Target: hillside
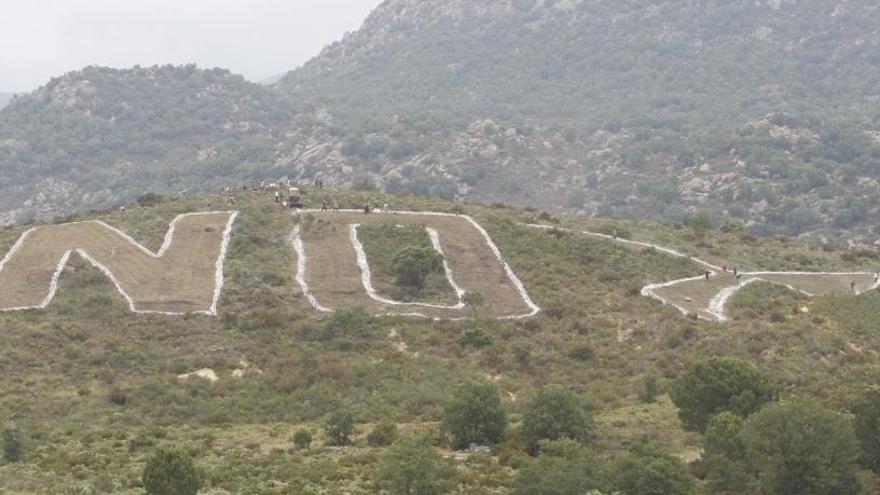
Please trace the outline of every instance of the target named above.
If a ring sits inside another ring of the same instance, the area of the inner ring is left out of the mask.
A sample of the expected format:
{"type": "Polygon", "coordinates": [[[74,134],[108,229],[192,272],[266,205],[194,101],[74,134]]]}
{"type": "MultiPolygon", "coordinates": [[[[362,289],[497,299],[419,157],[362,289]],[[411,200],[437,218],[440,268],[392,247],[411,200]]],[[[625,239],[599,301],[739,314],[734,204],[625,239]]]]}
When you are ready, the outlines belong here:
{"type": "Polygon", "coordinates": [[[275,93],[223,70],[203,70],[188,66],[140,68],[125,70],[90,68],[58,77],[31,94],[22,96],[0,114],[0,224],[47,217],[95,207],[105,207],[130,201],[148,192],[164,194],[219,190],[232,178],[244,181],[273,162],[274,133],[289,122],[291,115],[275,93]]]}
{"type": "Polygon", "coordinates": [[[878,190],[877,92],[880,68],[876,57],[880,11],[875,2],[814,0],[789,1],[665,2],[583,0],[545,2],[482,0],[389,0],[377,8],[359,31],[330,46],[302,68],[287,75],[279,86],[296,101],[328,110],[336,125],[353,133],[356,141],[354,160],[381,167],[386,186],[421,190],[426,176],[451,183],[446,190],[477,200],[502,200],[549,209],[565,209],[606,216],[679,218],[696,209],[744,220],[755,232],[797,235],[807,232],[829,235],[845,230],[871,241],[877,237],[866,221],[878,206],[865,198],[878,190]]]}
{"type": "MultiPolygon", "coordinates": [[[[454,455],[436,430],[450,395],[465,380],[496,385],[511,421],[511,434],[488,455],[456,453],[451,481],[457,493],[514,493],[519,475],[538,463],[525,455],[519,429],[527,406],[543,384],[562,384],[592,411],[592,430],[585,444],[596,464],[624,458],[638,445],[687,462],[697,458],[703,436],[683,429],[666,391],[687,366],[709,356],[737,357],[755,364],[785,390],[786,399],[809,399],[834,411],[846,410],[855,394],[880,377],[877,361],[880,294],[840,294],[809,299],[778,287],[751,284],[730,303],[731,320],[726,324],[691,318],[638,293],[644,284],[701,274],[703,266],[661,251],[563,231],[524,226],[528,223],[602,232],[615,228],[623,239],[660,244],[717,265],[726,259],[747,270],[869,271],[876,261],[847,252],[817,249],[786,241],[754,238],[734,229],[725,231],[641,221],[566,220],[501,206],[462,205],[434,198],[383,195],[375,192],[307,191],[306,200],[313,206],[326,195],[343,208],[357,208],[366,201],[403,210],[470,214],[485,229],[542,312],[531,318],[499,320],[477,313],[459,321],[400,317],[373,317],[349,308],[328,315],[313,309],[296,280],[297,255],[290,244],[291,232],[300,226],[319,241],[336,230],[318,217],[291,215],[275,205],[269,192],[239,193],[217,316],[135,315],[104,274],[76,256],[61,275],[57,294],[46,309],[0,314],[0,374],[0,418],[23,435],[24,461],[0,464],[0,492],[13,494],[79,492],[141,493],[140,473],[153,447],[169,444],[184,446],[205,474],[207,493],[373,493],[389,448],[366,442],[376,423],[394,422],[402,432],[431,432],[442,454],[454,455]],[[350,410],[356,422],[353,447],[328,448],[321,426],[332,412],[350,410]],[[311,449],[295,449],[290,438],[302,427],[315,436],[311,449]],[[656,377],[660,395],[656,401],[640,399],[647,376],[656,377]],[[217,382],[182,374],[211,369],[217,382]]],[[[206,196],[177,201],[161,201],[80,216],[74,220],[98,219],[125,232],[153,251],[159,247],[169,223],[180,214],[229,209],[222,196],[206,196]]],[[[382,253],[383,242],[399,242],[399,232],[373,230],[364,237],[369,253],[382,253]]],[[[0,229],[0,252],[6,253],[26,227],[0,229]]],[[[398,224],[394,215],[375,214],[370,221],[398,224]]],[[[715,493],[701,480],[697,493],[715,493]]]]}
{"type": "Polygon", "coordinates": [[[291,175],[308,182],[316,178],[341,187],[366,181],[392,192],[411,192],[486,203],[495,201],[587,215],[678,220],[704,210],[722,225],[729,217],[745,223],[752,233],[800,236],[818,243],[841,240],[871,245],[880,238],[871,219],[878,213],[880,117],[876,110],[880,73],[878,58],[880,7],[867,0],[733,0],[721,2],[617,0],[386,0],[362,26],[268,88],[222,71],[177,66],[118,70],[92,68],[60,77],[0,113],[0,224],[125,202],[146,191],[177,193],[214,189],[236,181],[291,175]]]}

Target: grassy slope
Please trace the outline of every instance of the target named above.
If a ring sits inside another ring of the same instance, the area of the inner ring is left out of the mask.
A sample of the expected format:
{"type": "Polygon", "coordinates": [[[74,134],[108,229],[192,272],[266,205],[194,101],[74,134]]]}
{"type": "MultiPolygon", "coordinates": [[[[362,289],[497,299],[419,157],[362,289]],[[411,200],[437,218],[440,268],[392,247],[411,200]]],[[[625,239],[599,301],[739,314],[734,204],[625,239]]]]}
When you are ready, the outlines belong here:
{"type": "MultiPolygon", "coordinates": [[[[289,437],[301,424],[311,429],[321,444],[319,424],[326,413],[345,406],[357,414],[361,446],[369,424],[387,419],[419,429],[434,428],[449,390],[464,379],[492,379],[501,389],[515,425],[523,406],[541,384],[563,383],[596,407],[595,448],[608,456],[645,437],[678,456],[693,457],[700,439],[681,431],[667,399],[648,405],[639,404],[635,395],[645,371],[657,372],[663,386],[693,360],[712,355],[735,355],[756,363],[786,386],[786,395],[810,396],[836,408],[844,408],[852,391],[880,379],[880,368],[873,357],[880,349],[875,329],[880,321],[880,296],[822,298],[809,302],[759,283],[740,292],[730,306],[735,320],[729,325],[690,320],[637,294],[644,280],[682,277],[701,270],[688,261],[572,235],[558,236],[517,225],[534,219],[531,213],[505,208],[453,204],[429,198],[393,197],[394,208],[467,212],[484,225],[545,313],[531,320],[438,322],[396,318],[379,319],[347,338],[322,339],[320,330],[328,317],[314,313],[298,295],[293,276],[295,257],[286,242],[293,220],[272,205],[268,195],[247,194],[240,197],[241,214],[230,244],[226,287],[220,305],[220,318],[130,316],[121,298],[100,274],[80,262],[64,274],[57,298],[48,310],[0,315],[0,418],[27,433],[27,464],[0,467],[0,492],[9,493],[53,492],[79,484],[105,492],[136,493],[140,468],[152,445],[169,442],[186,445],[206,472],[214,493],[368,493],[376,450],[294,452],[289,437]],[[477,324],[493,335],[495,344],[478,350],[458,344],[461,332],[477,324]],[[200,380],[181,383],[175,375],[205,367],[215,369],[221,380],[212,386],[200,380]],[[242,358],[263,372],[237,380],[229,377],[242,358]],[[123,390],[129,401],[122,407],[107,400],[111,389],[123,390]],[[792,311],[806,303],[808,313],[792,311]]],[[[758,241],[753,249],[732,235],[709,231],[700,243],[689,229],[640,222],[623,224],[636,240],[668,240],[670,245],[707,258],[729,257],[764,268],[788,267],[804,258],[811,267],[864,268],[858,263],[846,264],[837,253],[815,252],[786,242],[758,241]]],[[[154,249],[160,244],[169,220],[181,212],[225,208],[219,197],[204,198],[84,216],[108,220],[154,249]]],[[[458,474],[462,493],[505,492],[513,468],[473,459],[458,474]]],[[[337,193],[341,207],[360,205],[374,193],[337,193]]],[[[0,252],[7,251],[24,227],[0,230],[0,252]]]]}

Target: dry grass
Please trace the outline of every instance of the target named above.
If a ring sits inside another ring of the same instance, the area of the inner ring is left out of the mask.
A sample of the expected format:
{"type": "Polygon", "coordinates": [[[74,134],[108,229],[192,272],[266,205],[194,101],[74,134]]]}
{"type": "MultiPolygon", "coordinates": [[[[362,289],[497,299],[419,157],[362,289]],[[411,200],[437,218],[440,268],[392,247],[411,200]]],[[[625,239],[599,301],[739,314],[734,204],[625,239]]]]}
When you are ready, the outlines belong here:
{"type": "Polygon", "coordinates": [[[223,233],[230,216],[229,212],[182,217],[177,221],[173,241],[161,258],[155,258],[147,254],[118,233],[99,223],[92,222],[41,226],[30,232],[19,249],[0,272],[0,308],[38,307],[46,297],[59,261],[69,251],[81,250],[112,273],[123,291],[131,297],[138,311],[186,312],[205,311],[212,305],[215,287],[216,262],[220,253],[223,233]]]}

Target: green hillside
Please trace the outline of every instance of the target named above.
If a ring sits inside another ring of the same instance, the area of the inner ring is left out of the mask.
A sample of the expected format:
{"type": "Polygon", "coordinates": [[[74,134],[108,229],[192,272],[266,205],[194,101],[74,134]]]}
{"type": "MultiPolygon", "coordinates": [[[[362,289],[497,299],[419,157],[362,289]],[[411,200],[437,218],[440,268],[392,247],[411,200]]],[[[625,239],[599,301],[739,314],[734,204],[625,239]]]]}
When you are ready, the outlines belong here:
{"type": "MultiPolygon", "coordinates": [[[[522,223],[541,222],[606,232],[616,226],[623,237],[662,244],[712,262],[726,260],[761,269],[874,270],[876,261],[844,251],[815,249],[783,239],[756,239],[735,228],[705,230],[699,225],[564,219],[499,205],[457,204],[433,198],[363,192],[329,191],[342,208],[388,202],[397,210],[466,212],[484,226],[543,313],[524,320],[489,320],[476,315],[460,321],[368,316],[355,308],[327,316],[311,309],[294,280],[295,254],[288,244],[295,217],[276,207],[269,193],[238,193],[240,213],[230,243],[218,317],[133,315],[105,276],[77,258],[61,277],[58,295],[46,310],[0,314],[0,427],[21,439],[23,458],[17,462],[0,461],[0,493],[141,493],[141,471],[156,447],[170,445],[184,448],[203,472],[205,493],[299,494],[304,493],[398,493],[392,476],[406,470],[400,460],[435,452],[451,459],[430,461],[439,474],[451,464],[447,492],[475,494],[529,493],[529,483],[577,483],[606,492],[641,493],[624,479],[653,479],[657,486],[695,486],[696,493],[721,493],[699,458],[703,434],[683,428],[668,394],[676,380],[696,362],[715,355],[751,362],[781,391],[784,405],[807,399],[817,411],[849,412],[853,399],[880,378],[877,361],[880,293],[807,299],[777,287],[754,284],[735,296],[730,324],[691,319],[638,293],[643,284],[701,274],[703,267],[652,249],[636,249],[560,231],[528,228],[522,223]],[[459,385],[468,382],[494,385],[510,424],[490,454],[454,454],[440,424],[459,385]],[[551,384],[571,392],[589,421],[589,433],[579,443],[546,445],[540,458],[530,457],[525,424],[534,396],[551,384]],[[339,411],[350,411],[356,426],[352,446],[329,449],[323,427],[339,411]],[[381,423],[394,423],[405,438],[410,432],[429,435],[432,449],[407,451],[405,442],[389,448],[373,430],[381,423]],[[310,449],[295,448],[293,434],[304,427],[314,437],[310,449]],[[177,377],[201,369],[213,369],[218,381],[177,377]],[[633,469],[633,462],[657,467],[660,478],[633,469]],[[567,468],[584,476],[557,476],[567,468]]],[[[102,219],[153,249],[160,245],[169,221],[180,213],[226,209],[223,197],[207,196],[82,215],[75,219],[102,219]]],[[[6,253],[26,227],[0,229],[0,252],[6,253]]],[[[368,233],[375,243],[383,243],[381,228],[368,233]]]]}

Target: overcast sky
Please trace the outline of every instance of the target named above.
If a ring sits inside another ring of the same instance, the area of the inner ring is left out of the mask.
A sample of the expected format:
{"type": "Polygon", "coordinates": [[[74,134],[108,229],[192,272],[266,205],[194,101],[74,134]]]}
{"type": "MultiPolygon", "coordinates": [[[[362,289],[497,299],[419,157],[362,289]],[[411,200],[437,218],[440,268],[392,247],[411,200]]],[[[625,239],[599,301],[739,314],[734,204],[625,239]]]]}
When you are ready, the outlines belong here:
{"type": "Polygon", "coordinates": [[[301,64],[318,53],[323,46],[358,28],[368,14],[382,0],[6,0],[0,13],[0,91],[27,92],[45,83],[52,77],[90,65],[118,67],[172,63],[176,64],[195,63],[204,67],[224,67],[255,81],[283,73],[301,64]]]}

